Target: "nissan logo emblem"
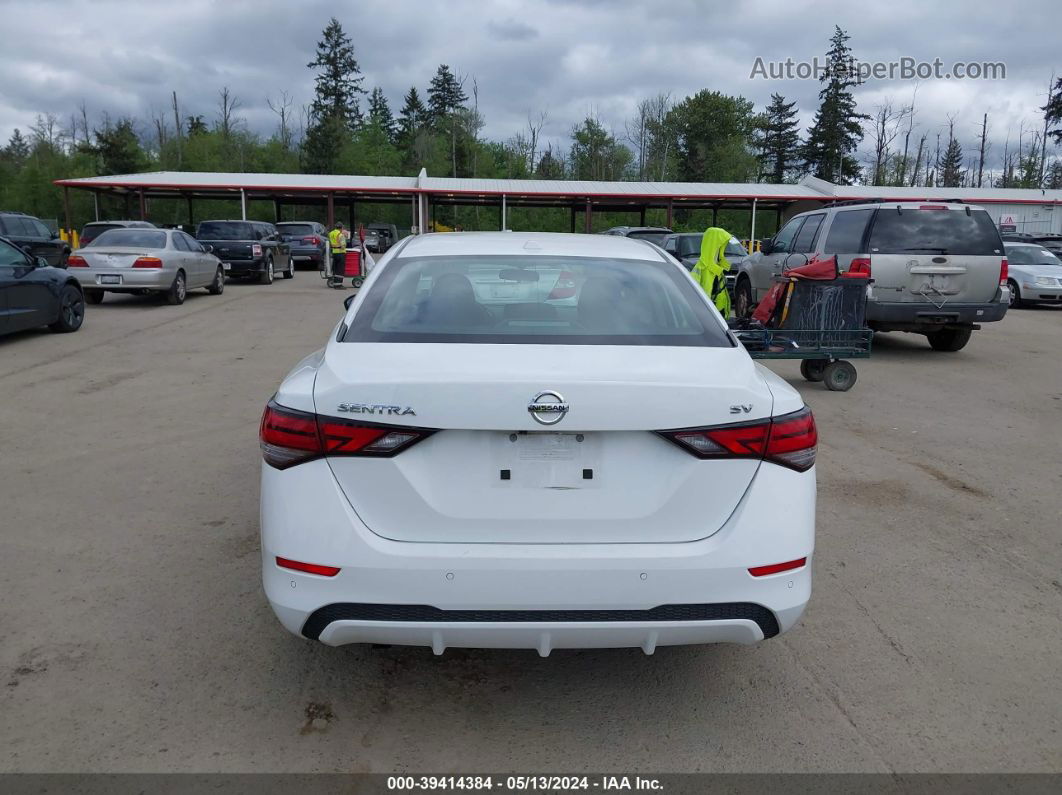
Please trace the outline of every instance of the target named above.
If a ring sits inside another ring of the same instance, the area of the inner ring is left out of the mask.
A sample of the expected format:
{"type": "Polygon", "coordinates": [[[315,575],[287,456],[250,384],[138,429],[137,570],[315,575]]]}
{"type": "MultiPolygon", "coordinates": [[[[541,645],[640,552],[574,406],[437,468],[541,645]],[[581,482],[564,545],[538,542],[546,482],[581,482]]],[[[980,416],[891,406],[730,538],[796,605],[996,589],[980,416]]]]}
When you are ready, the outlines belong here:
{"type": "Polygon", "coordinates": [[[545,425],[553,425],[561,421],[569,410],[569,405],[559,393],[552,391],[544,391],[536,394],[526,408],[536,422],[545,425]]]}

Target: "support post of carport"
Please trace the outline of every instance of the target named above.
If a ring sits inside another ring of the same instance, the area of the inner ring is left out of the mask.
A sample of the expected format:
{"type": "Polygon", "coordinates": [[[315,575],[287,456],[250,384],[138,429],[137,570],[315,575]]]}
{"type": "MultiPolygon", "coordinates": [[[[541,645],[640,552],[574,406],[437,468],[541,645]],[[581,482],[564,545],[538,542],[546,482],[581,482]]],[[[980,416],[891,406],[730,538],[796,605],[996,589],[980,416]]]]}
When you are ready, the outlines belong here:
{"type": "Polygon", "coordinates": [[[273,202],[274,210],[274,223],[280,222],[282,218],[281,211],[281,203],[278,198],[274,198],[273,202]]]}
{"type": "Polygon", "coordinates": [[[241,219],[245,221],[247,220],[247,206],[246,193],[245,189],[240,188],[241,212],[241,219]]]}
{"type": "Polygon", "coordinates": [[[780,204],[776,207],[776,219],[775,232],[777,232],[781,227],[782,216],[783,212],[782,207],[780,204]]]}
{"type": "Polygon", "coordinates": [[[592,230],[592,203],[590,198],[587,198],[586,201],[584,215],[584,231],[586,234],[590,234],[592,230]]]}
{"type": "Polygon", "coordinates": [[[355,202],[352,198],[348,206],[348,216],[349,228],[353,234],[356,228],[356,221],[355,202]]]}
{"type": "Polygon", "coordinates": [[[140,189],[138,194],[139,198],[139,204],[140,220],[145,221],[147,220],[147,210],[145,194],[143,189],[140,189]]]}
{"type": "Polygon", "coordinates": [[[502,193],[501,200],[501,231],[505,231],[507,227],[507,204],[506,195],[502,193]]]}
{"type": "Polygon", "coordinates": [[[646,208],[644,205],[640,208],[639,217],[639,225],[644,227],[646,224],[646,208]]]}
{"type": "Polygon", "coordinates": [[[419,197],[414,194],[411,198],[412,217],[411,215],[411,232],[415,231],[419,232],[419,222],[418,218],[419,214],[419,197]]]}
{"type": "Polygon", "coordinates": [[[99,192],[94,190],[93,195],[94,211],[95,221],[100,221],[100,213],[99,192]]]}
{"type": "Polygon", "coordinates": [[[666,222],[665,226],[672,229],[673,219],[673,199],[669,198],[667,203],[666,222]]]}
{"type": "Polygon", "coordinates": [[[327,195],[327,209],[326,213],[327,219],[327,227],[330,232],[334,227],[335,222],[334,201],[334,196],[330,191],[327,195]]]}
{"type": "Polygon", "coordinates": [[[754,245],[755,236],[756,230],[756,220],[757,198],[753,198],[751,214],[750,237],[749,235],[750,247],[754,245]]]}
{"type": "Polygon", "coordinates": [[[718,206],[716,205],[712,207],[712,216],[711,227],[718,227],[717,219],[718,215],[718,206]]]}
{"type": "Polygon", "coordinates": [[[195,225],[193,207],[193,199],[190,194],[186,196],[189,230],[189,234],[194,235],[195,225]]]}
{"type": "Polygon", "coordinates": [[[69,196],[69,188],[64,185],[63,192],[63,200],[66,228],[66,232],[68,236],[68,240],[72,241],[72,223],[69,196]]]}
{"type": "Polygon", "coordinates": [[[573,235],[576,231],[576,211],[577,209],[574,205],[570,207],[570,230],[573,235]]]}
{"type": "Polygon", "coordinates": [[[131,195],[127,190],[124,195],[124,219],[130,219],[132,214],[130,201],[131,195]]]}

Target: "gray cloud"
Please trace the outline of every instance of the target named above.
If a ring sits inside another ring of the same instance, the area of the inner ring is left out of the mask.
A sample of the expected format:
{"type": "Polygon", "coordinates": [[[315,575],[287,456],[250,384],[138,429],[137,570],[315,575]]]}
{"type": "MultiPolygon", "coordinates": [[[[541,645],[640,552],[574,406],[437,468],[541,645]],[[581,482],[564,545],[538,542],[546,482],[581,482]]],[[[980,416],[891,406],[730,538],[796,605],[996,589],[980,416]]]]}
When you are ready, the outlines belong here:
{"type": "Polygon", "coordinates": [[[529,112],[550,111],[544,135],[563,147],[573,125],[592,113],[619,134],[639,98],[663,92],[678,100],[702,88],[746,96],[762,108],[774,91],[798,102],[803,123],[811,123],[820,84],[812,80],[770,81],[749,78],[755,59],[803,61],[823,54],[835,23],[849,32],[856,57],[867,62],[910,56],[920,60],[1007,62],[1008,78],[1000,81],[870,81],[855,91],[862,111],[872,113],[881,102],[906,103],[917,93],[917,122],[933,138],[952,115],[965,150],[972,152],[983,112],[989,113],[993,160],[1001,156],[1008,134],[1013,147],[1020,131],[1036,128],[1052,70],[1061,71],[1055,37],[1047,28],[1058,12],[1053,0],[1027,0],[1019,14],[1003,14],[997,1],[951,5],[753,0],[739,6],[696,0],[641,2],[637,0],[450,0],[445,6],[405,0],[307,1],[296,6],[271,0],[187,0],[179,4],[74,0],[10,0],[3,4],[7,45],[0,53],[0,135],[5,141],[15,127],[28,128],[37,113],[52,112],[66,122],[83,100],[94,122],[104,113],[144,118],[168,108],[170,92],[176,90],[184,113],[214,116],[218,89],[227,85],[241,99],[248,127],[268,135],[276,124],[265,99],[286,90],[302,106],[313,96],[312,72],[306,68],[328,16],[336,15],[354,38],[366,90],[380,85],[397,113],[403,94],[414,84],[423,92],[440,62],[477,84],[488,137],[504,139],[525,126],[529,112]]]}

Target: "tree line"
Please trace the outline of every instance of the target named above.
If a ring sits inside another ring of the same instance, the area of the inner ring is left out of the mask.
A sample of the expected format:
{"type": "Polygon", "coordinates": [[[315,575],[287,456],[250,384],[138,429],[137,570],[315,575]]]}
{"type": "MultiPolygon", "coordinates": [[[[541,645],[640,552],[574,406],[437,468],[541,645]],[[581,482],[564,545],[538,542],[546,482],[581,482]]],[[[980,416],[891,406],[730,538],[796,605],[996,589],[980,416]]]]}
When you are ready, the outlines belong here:
{"type": "MultiPolygon", "coordinates": [[[[795,182],[807,173],[838,184],[933,186],[1062,187],[1062,164],[1047,147],[1061,140],[1062,78],[1051,85],[1041,128],[1020,130],[1012,142],[1008,136],[998,169],[988,169],[990,118],[984,113],[977,138],[963,147],[953,115],[944,129],[919,127],[915,99],[903,106],[887,101],[866,114],[858,108],[853,92],[859,79],[845,69],[853,60],[848,34],[836,26],[830,42],[817,110],[805,135],[801,137],[797,103],[776,92],[762,110],[747,98],[706,89],[676,101],[666,92],[641,100],[621,131],[611,129],[592,113],[572,128],[565,145],[543,138],[549,111],[528,112],[526,126],[503,141],[485,138],[477,77],[460,75],[443,63],[425,86],[410,85],[396,113],[379,87],[367,91],[352,41],[334,17],[325,28],[309,67],[315,73],[314,96],[305,106],[286,93],[266,98],[277,122],[270,136],[257,135],[246,125],[242,99],[223,86],[211,115],[189,113],[175,92],[146,119],[101,115],[93,125],[83,102],[65,118],[43,113],[26,133],[16,130],[0,152],[0,208],[19,209],[43,217],[61,217],[60,197],[52,179],[161,170],[386,175],[416,175],[423,167],[433,176],[558,179],[711,182],[795,182]],[[868,137],[869,153],[859,150],[868,137]]],[[[535,211],[534,220],[517,210],[510,214],[514,227],[565,228],[567,211],[535,211]]],[[[481,207],[453,209],[453,223],[469,228],[493,227],[495,215],[481,207]]],[[[153,202],[152,216],[181,223],[184,209],[163,201],[153,202]]],[[[76,222],[90,220],[92,197],[72,192],[76,222]]],[[[379,208],[380,217],[408,226],[408,210],[379,208]]],[[[699,214],[679,215],[678,226],[704,227],[699,214]]],[[[603,214],[596,223],[632,223],[624,215],[603,214]]],[[[203,213],[223,212],[225,204],[204,201],[203,213]]],[[[109,205],[103,211],[112,216],[125,208],[109,205]]],[[[313,211],[292,210],[309,218],[313,211]]]]}

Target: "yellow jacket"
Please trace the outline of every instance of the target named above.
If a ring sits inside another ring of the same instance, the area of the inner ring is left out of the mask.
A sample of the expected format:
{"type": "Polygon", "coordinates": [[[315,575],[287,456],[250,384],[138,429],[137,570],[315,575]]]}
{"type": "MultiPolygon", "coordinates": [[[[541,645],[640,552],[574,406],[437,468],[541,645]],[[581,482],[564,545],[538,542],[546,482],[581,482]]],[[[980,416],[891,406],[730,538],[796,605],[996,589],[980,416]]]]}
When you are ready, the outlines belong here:
{"type": "Polygon", "coordinates": [[[725,257],[725,249],[732,236],[727,230],[716,227],[706,229],[702,238],[700,256],[692,271],[692,276],[711,298],[713,302],[724,318],[728,318],[731,310],[730,297],[726,289],[726,274],[732,267],[725,257]]]}
{"type": "Polygon", "coordinates": [[[331,247],[332,253],[345,253],[347,240],[345,234],[341,231],[337,229],[332,229],[328,235],[331,247]]]}

